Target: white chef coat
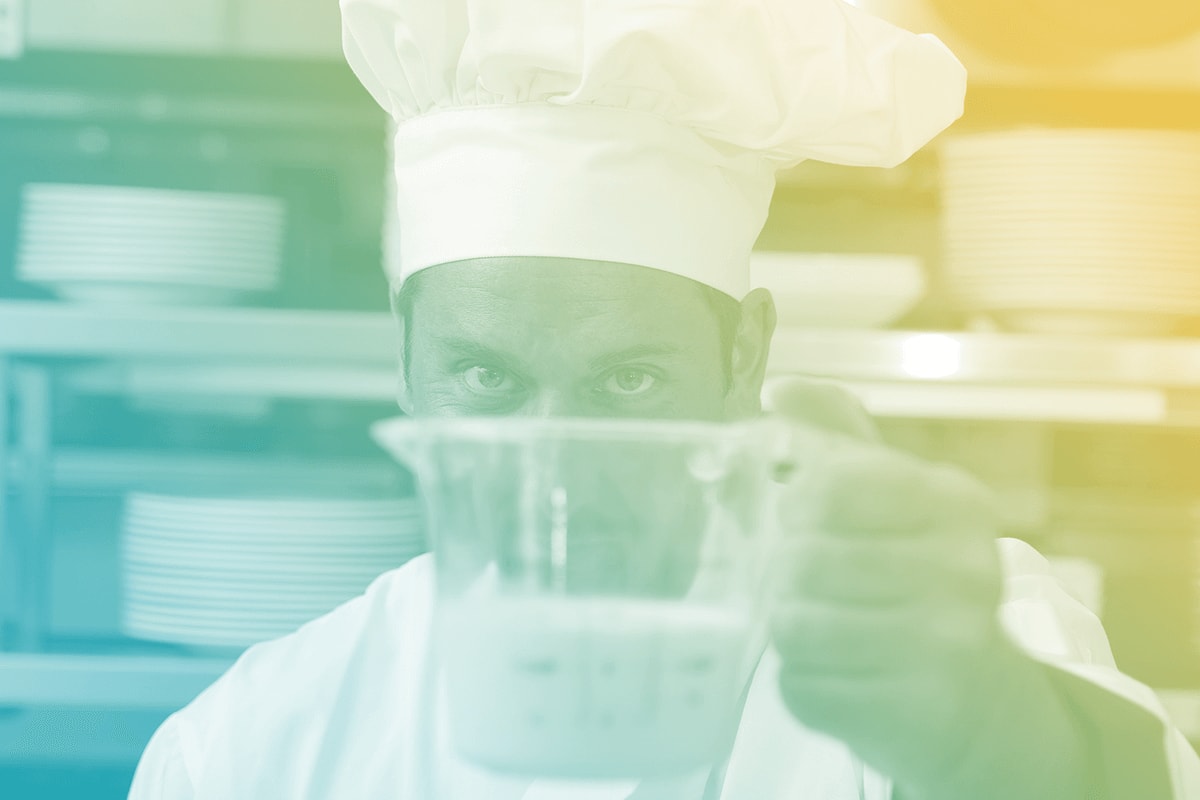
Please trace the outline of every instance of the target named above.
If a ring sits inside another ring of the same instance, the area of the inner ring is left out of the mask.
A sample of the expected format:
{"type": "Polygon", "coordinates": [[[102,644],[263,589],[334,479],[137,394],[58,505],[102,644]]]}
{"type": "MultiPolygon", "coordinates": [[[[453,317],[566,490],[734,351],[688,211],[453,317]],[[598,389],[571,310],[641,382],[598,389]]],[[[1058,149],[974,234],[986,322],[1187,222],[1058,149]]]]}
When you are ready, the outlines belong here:
{"type": "MultiPolygon", "coordinates": [[[[362,595],[286,637],[250,648],[222,678],[160,726],[138,766],[129,800],[264,800],[348,800],[352,799],[441,800],[428,795],[453,785],[454,798],[491,800],[701,800],[708,772],[668,781],[578,784],[498,778],[454,758],[444,735],[428,669],[433,597],[433,559],[426,555],[380,577],[362,595]]],[[[777,689],[778,656],[769,650],[755,673],[726,773],[720,800],[890,800],[891,783],[862,764],[844,745],[804,727],[786,709],[777,689]]],[[[1010,636],[1032,655],[1091,681],[1142,706],[1164,720],[1163,731],[1176,800],[1200,799],[1200,760],[1181,734],[1172,728],[1153,692],[1117,670],[1098,618],[1063,591],[1051,576],[1046,561],[1024,542],[1004,538],[999,541],[1006,577],[1006,594],[1000,613],[1010,636]]]]}

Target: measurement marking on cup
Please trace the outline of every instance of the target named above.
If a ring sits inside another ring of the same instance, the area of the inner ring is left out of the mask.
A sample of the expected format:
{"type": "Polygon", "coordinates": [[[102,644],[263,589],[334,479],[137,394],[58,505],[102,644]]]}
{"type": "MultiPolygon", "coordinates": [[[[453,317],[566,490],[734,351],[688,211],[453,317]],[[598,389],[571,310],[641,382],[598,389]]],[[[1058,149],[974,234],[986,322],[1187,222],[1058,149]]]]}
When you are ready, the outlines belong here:
{"type": "Polygon", "coordinates": [[[554,592],[565,593],[566,587],[567,533],[568,510],[566,490],[562,487],[555,487],[550,493],[551,509],[550,558],[554,592]]]}
{"type": "Polygon", "coordinates": [[[518,668],[525,672],[534,674],[545,675],[558,673],[559,665],[554,659],[539,659],[535,660],[523,661],[518,664],[518,668]]]}
{"type": "Polygon", "coordinates": [[[703,675],[708,673],[715,668],[715,663],[712,658],[704,656],[698,656],[684,660],[679,664],[680,670],[686,673],[703,675]]]}

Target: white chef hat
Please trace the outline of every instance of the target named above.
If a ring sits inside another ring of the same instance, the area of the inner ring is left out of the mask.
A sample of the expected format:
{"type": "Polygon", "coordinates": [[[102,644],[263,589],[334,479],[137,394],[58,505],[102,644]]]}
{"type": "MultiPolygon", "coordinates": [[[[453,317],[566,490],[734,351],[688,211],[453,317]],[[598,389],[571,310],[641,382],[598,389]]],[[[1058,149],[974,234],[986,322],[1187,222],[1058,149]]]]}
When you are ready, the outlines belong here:
{"type": "Polygon", "coordinates": [[[628,263],[680,274],[739,298],[747,291],[749,253],[765,221],[777,170],[808,159],[858,166],[891,166],[900,163],[961,115],[966,72],[939,40],[901,30],[840,0],[341,0],[346,58],[360,80],[395,121],[393,153],[399,248],[389,276],[394,286],[416,271],[442,263],[491,256],[545,256],[628,263]]]}

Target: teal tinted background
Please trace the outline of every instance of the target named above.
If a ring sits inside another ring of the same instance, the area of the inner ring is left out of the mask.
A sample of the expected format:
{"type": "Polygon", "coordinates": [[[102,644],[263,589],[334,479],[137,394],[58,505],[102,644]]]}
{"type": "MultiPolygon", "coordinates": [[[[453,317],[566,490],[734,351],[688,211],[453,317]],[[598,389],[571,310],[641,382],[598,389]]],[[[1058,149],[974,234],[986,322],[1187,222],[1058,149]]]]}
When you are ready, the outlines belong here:
{"type": "Polygon", "coordinates": [[[258,2],[76,4],[47,0],[32,4],[18,21],[25,52],[0,62],[0,556],[0,798],[123,798],[138,755],[158,723],[212,681],[239,651],[137,640],[122,633],[120,536],[124,495],[133,490],[207,496],[403,497],[411,492],[409,479],[366,436],[370,422],[396,413],[392,395],[391,326],[380,260],[385,168],[385,119],[341,61],[337,4],[258,2]],[[22,187],[30,183],[87,184],[263,195],[280,199],[285,209],[281,276],[275,289],[240,299],[236,308],[104,308],[78,315],[50,289],[19,280],[15,267],[21,237],[22,187]],[[198,363],[234,367],[233,377],[194,372],[198,363]],[[130,326],[112,336],[119,318],[130,326]],[[350,320],[343,312],[373,312],[350,320]]]}
{"type": "MultiPolygon", "coordinates": [[[[0,62],[0,391],[0,499],[4,511],[0,545],[0,798],[122,797],[141,748],[158,722],[211,680],[237,654],[135,641],[119,633],[120,579],[117,545],[123,493],[140,487],[178,493],[270,492],[403,494],[408,480],[366,440],[366,425],[395,411],[389,396],[392,335],[379,261],[384,177],[384,118],[340,61],[333,7],[277,0],[212,4],[216,18],[202,14],[204,3],[104,3],[105,16],[91,19],[63,0],[30,0],[29,39],[22,59],[0,62]],[[247,300],[248,316],[189,309],[134,313],[138,325],[120,328],[111,314],[65,314],[51,292],[15,279],[20,187],[35,180],[268,194],[283,199],[287,209],[283,278],[276,291],[247,300]],[[129,391],[142,378],[113,363],[150,361],[155,392],[129,391]],[[231,360],[242,372],[220,379],[193,369],[203,359],[231,360]],[[329,311],[364,311],[370,318],[330,320],[329,311]],[[305,313],[287,318],[253,315],[254,308],[305,313]],[[158,684],[165,665],[184,676],[158,684]]],[[[1042,489],[1082,498],[1053,509],[1060,515],[1016,530],[1050,554],[1087,557],[1107,568],[1104,619],[1122,667],[1155,688],[1187,689],[1200,685],[1196,648],[1195,527],[1191,506],[1199,491],[1194,429],[1071,425],[901,422],[885,427],[894,445],[965,464],[1030,503],[1030,519],[1046,512],[1042,489]]],[[[919,254],[931,272],[931,290],[901,327],[961,330],[965,320],[939,280],[937,166],[928,150],[895,171],[853,171],[806,163],[784,182],[759,245],[764,249],[919,254]]],[[[966,123],[980,127],[1028,124],[1197,128],[1195,91],[1023,89],[986,85],[974,88],[966,123]]]]}

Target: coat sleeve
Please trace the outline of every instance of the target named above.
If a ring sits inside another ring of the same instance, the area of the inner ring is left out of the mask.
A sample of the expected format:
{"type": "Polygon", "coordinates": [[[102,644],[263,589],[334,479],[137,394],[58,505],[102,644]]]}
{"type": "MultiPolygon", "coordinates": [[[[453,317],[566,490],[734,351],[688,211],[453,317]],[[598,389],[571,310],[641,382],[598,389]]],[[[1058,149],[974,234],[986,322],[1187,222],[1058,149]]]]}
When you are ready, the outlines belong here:
{"type": "Polygon", "coordinates": [[[1047,560],[1026,543],[1013,539],[1002,539],[999,544],[1005,571],[1005,598],[1000,610],[1001,620],[1010,637],[1029,654],[1048,666],[1056,685],[1088,736],[1090,776],[1095,796],[1109,800],[1137,797],[1170,800],[1195,800],[1200,797],[1200,759],[1185,737],[1172,725],[1161,702],[1152,690],[1121,672],[1116,665],[1104,629],[1095,615],[1061,588],[1052,575],[1047,560]]]}
{"type": "Polygon", "coordinates": [[[129,794],[129,800],[193,800],[195,794],[183,746],[179,735],[176,718],[172,716],[165,721],[152,737],[138,764],[129,794]]]}

